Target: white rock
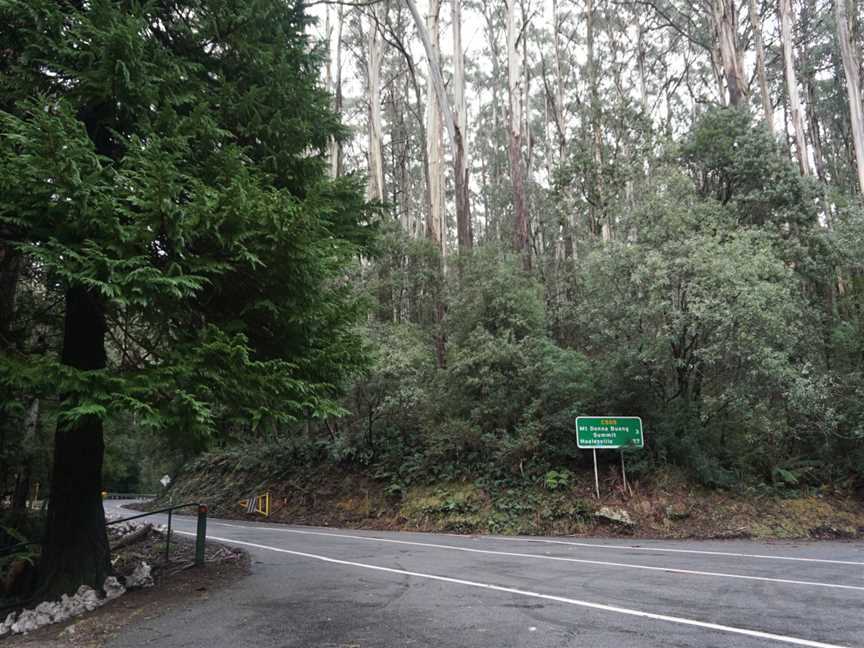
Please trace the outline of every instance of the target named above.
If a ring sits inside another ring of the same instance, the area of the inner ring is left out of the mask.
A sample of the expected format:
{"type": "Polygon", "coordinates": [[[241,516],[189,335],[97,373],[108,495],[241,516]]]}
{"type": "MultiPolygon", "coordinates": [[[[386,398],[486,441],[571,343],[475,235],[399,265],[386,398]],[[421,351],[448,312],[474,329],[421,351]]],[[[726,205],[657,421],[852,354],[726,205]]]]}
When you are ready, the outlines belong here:
{"type": "Polygon", "coordinates": [[[120,596],[125,593],[126,589],[118,580],[116,577],[111,576],[106,579],[103,588],[105,592],[105,600],[111,600],[120,596]]]}
{"type": "Polygon", "coordinates": [[[604,506],[600,508],[600,510],[595,513],[595,517],[627,526],[635,526],[635,523],[632,519],[627,511],[623,509],[604,506]]]}
{"type": "MultiPolygon", "coordinates": [[[[103,586],[106,596],[102,599],[92,587],[81,585],[73,596],[63,594],[59,601],[47,601],[40,603],[34,610],[25,610],[18,614],[11,612],[0,625],[0,637],[10,633],[15,634],[28,633],[46,625],[63,621],[96,609],[108,601],[121,596],[126,590],[116,577],[111,576],[107,578],[103,586]]],[[[150,566],[142,562],[132,575],[137,575],[139,587],[147,587],[153,584],[150,566]]]]}
{"type": "Polygon", "coordinates": [[[40,627],[37,622],[37,618],[44,615],[38,615],[32,610],[24,610],[18,617],[17,621],[13,624],[11,629],[13,633],[18,634],[32,632],[40,627]]]}
{"type": "Polygon", "coordinates": [[[126,585],[127,589],[152,587],[154,584],[153,578],[151,572],[152,570],[150,564],[143,562],[135,568],[132,574],[126,577],[126,585]]]}

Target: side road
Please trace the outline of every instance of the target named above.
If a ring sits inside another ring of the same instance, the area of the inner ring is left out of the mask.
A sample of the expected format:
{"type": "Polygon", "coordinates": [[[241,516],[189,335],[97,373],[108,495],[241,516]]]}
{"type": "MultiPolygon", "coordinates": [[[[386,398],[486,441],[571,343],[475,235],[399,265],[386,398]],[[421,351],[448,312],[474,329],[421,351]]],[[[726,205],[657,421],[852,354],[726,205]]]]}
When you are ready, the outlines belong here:
{"type": "MultiPolygon", "coordinates": [[[[790,645],[819,647],[864,646],[864,543],[800,543],[628,541],[498,537],[354,531],[210,520],[207,539],[246,548],[253,556],[253,575],[203,601],[131,625],[107,645],[113,648],[160,646],[222,648],[253,645],[261,648],[371,646],[533,647],[566,646],[665,646],[724,647],[790,645]]],[[[194,536],[194,519],[174,517],[176,532],[194,536]]],[[[107,502],[108,513],[123,514],[121,503],[107,502]]]]}

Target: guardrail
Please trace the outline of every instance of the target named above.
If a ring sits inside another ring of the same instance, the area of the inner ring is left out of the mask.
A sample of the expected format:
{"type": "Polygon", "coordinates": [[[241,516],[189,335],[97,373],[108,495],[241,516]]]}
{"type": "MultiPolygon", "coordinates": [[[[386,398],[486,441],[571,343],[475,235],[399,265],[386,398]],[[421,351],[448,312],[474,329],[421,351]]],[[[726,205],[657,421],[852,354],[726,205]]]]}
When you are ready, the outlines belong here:
{"type": "Polygon", "coordinates": [[[156,494],[123,493],[103,492],[103,499],[130,499],[134,500],[147,499],[154,499],[156,496],[156,494]]]}
{"type": "MultiPolygon", "coordinates": [[[[108,526],[167,512],[168,516],[168,527],[166,535],[166,542],[165,559],[167,564],[170,557],[171,530],[173,511],[178,509],[194,507],[197,509],[196,545],[195,554],[195,565],[203,565],[205,558],[206,529],[208,508],[206,504],[192,502],[159,509],[120,519],[107,521],[105,526],[108,526]]],[[[40,541],[27,541],[0,548],[0,556],[5,556],[25,547],[42,545],[40,541]]]]}
{"type": "Polygon", "coordinates": [[[173,510],[192,507],[197,507],[196,549],[195,550],[195,565],[204,565],[205,554],[206,528],[208,508],[205,504],[195,502],[177,505],[143,513],[118,520],[113,520],[106,522],[106,526],[117,524],[158,514],[164,513],[168,513],[168,527],[166,535],[166,542],[165,559],[167,564],[170,556],[170,547],[173,510]]]}

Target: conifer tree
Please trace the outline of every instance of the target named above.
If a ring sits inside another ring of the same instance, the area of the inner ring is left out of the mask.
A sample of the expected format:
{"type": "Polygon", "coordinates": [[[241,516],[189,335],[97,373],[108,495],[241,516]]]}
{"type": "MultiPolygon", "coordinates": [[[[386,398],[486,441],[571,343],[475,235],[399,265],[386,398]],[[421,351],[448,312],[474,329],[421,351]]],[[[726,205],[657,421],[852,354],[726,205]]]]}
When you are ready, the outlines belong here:
{"type": "Polygon", "coordinates": [[[188,0],[176,2],[1,0],[0,11],[0,224],[6,245],[49,276],[48,289],[62,297],[64,324],[56,352],[31,357],[10,351],[0,356],[0,382],[61,398],[47,525],[40,568],[44,594],[71,592],[83,583],[99,588],[111,570],[100,496],[104,422],[121,412],[138,426],[162,429],[186,443],[220,433],[239,434],[332,410],[334,389],[362,358],[352,328],[362,305],[344,281],[350,265],[370,239],[361,190],[353,178],[327,179],[326,150],[343,132],[318,79],[319,55],[305,34],[308,20],[301,3],[290,0],[188,0]]]}

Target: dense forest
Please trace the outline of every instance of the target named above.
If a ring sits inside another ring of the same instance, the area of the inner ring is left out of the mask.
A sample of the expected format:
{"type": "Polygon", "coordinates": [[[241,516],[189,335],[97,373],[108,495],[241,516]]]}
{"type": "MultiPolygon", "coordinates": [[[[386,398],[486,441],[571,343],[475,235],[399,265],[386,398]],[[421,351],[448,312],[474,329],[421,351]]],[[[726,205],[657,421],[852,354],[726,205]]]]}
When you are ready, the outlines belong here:
{"type": "Polygon", "coordinates": [[[207,451],[283,469],[327,465],[367,473],[397,498],[409,485],[457,480],[557,484],[590,472],[590,457],[576,448],[574,417],[593,413],[642,416],[647,448],[628,457],[635,477],[671,466],[704,487],[802,490],[828,484],[853,489],[864,482],[864,114],[861,91],[864,18],[854,0],[494,0],[338,2],[192,0],[181,2],[0,0],[0,482],[12,510],[50,493],[41,573],[57,592],[83,581],[100,584],[109,570],[101,517],[99,490],[151,490],[207,451]]]}
{"type": "Polygon", "coordinates": [[[864,151],[860,91],[862,31],[859,5],[843,0],[790,2],[542,0],[483,2],[433,0],[420,8],[412,1],[317,7],[316,32],[327,55],[323,78],[352,134],[330,144],[331,174],[365,174],[369,199],[383,205],[375,254],[361,262],[354,282],[371,295],[373,312],[363,328],[372,367],[346,385],[345,417],[328,419],[305,438],[333,459],[375,466],[397,486],[417,480],[491,475],[541,480],[547,471],[590,466],[575,447],[573,417],[597,412],[642,415],[650,451],[632,457],[640,471],[671,462],[705,485],[765,484],[781,488],[860,477],[864,458],[864,328],[862,302],[864,151]]]}

